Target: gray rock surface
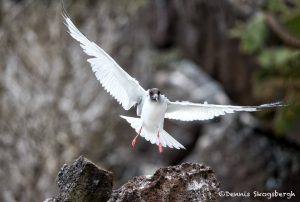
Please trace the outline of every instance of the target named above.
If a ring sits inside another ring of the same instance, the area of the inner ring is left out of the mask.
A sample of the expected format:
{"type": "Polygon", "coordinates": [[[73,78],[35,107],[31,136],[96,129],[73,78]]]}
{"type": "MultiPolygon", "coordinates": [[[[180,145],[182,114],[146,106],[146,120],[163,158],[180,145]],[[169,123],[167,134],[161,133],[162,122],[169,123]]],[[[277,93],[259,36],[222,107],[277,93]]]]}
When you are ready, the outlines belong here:
{"type": "Polygon", "coordinates": [[[144,176],[136,177],[129,181],[119,189],[114,191],[110,202],[121,201],[119,202],[129,201],[133,202],[148,201],[152,201],[159,202],[164,201],[181,202],[186,201],[209,202],[213,202],[218,200],[219,183],[217,181],[213,171],[210,167],[201,164],[193,163],[184,163],[180,165],[171,166],[157,170],[153,176],[144,176]]]}
{"type": "Polygon", "coordinates": [[[78,157],[70,166],[66,165],[63,166],[58,175],[57,184],[59,188],[59,194],[57,197],[46,199],[45,202],[77,202],[108,201],[113,202],[117,201],[122,202],[130,202],[151,201],[155,202],[166,201],[179,202],[188,201],[215,202],[218,198],[219,184],[212,169],[209,167],[201,164],[193,163],[184,163],[180,165],[165,167],[158,170],[152,175],[135,177],[127,182],[120,188],[112,192],[113,178],[111,173],[98,167],[88,160],[83,157],[78,157]]]}
{"type": "Polygon", "coordinates": [[[99,201],[99,202],[106,201],[109,199],[112,192],[113,182],[113,176],[111,172],[105,170],[98,167],[87,159],[83,157],[79,157],[70,165],[64,165],[61,169],[58,175],[57,180],[57,184],[59,188],[59,196],[51,199],[47,199],[46,201],[76,202],[82,201],[86,202],[90,202],[99,201]]]}

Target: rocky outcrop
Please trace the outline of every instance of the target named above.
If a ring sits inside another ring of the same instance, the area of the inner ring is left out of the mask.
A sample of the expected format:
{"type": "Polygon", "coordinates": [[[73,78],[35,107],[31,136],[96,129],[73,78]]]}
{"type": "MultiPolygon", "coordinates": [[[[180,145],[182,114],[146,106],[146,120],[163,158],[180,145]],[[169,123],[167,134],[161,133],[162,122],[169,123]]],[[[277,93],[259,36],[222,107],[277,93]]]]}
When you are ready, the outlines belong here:
{"type": "Polygon", "coordinates": [[[112,192],[113,177],[111,173],[98,167],[88,160],[83,157],[80,157],[69,166],[64,164],[58,175],[57,183],[59,188],[59,193],[58,197],[46,199],[45,202],[74,202],[78,202],[82,201],[87,202],[100,201],[108,201],[113,202],[117,201],[122,202],[128,201],[132,202],[147,201],[172,201],[176,202],[183,201],[207,201],[212,202],[218,199],[219,184],[216,179],[214,173],[210,167],[201,164],[193,163],[184,163],[179,165],[162,168],[156,171],[154,175],[142,176],[136,177],[130,180],[119,189],[112,192]]]}
{"type": "Polygon", "coordinates": [[[80,201],[90,202],[99,201],[106,201],[109,199],[112,192],[113,180],[113,176],[111,172],[105,170],[98,167],[87,159],[83,157],[79,157],[70,165],[64,165],[61,169],[58,175],[57,182],[59,189],[59,196],[51,199],[47,199],[46,201],[67,201],[65,202],[80,201]]]}
{"type": "Polygon", "coordinates": [[[193,163],[185,163],[175,166],[171,166],[157,170],[153,176],[142,176],[133,178],[119,189],[114,191],[110,201],[130,201],[134,202],[145,201],[172,201],[176,202],[183,201],[217,201],[219,186],[212,169],[204,165],[193,163]]]}

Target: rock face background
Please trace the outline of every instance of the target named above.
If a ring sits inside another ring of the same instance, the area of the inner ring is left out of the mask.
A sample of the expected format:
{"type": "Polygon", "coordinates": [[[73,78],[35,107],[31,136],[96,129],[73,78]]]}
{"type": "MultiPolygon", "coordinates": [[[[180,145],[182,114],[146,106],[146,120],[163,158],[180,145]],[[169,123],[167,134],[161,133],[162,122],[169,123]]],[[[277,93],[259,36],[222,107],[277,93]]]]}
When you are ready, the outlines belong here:
{"type": "MultiPolygon", "coordinates": [[[[125,112],[98,84],[78,44],[68,35],[62,22],[60,1],[45,1],[23,0],[20,1],[1,1],[0,6],[0,149],[0,201],[40,201],[56,194],[54,179],[60,167],[80,155],[84,155],[97,164],[114,173],[115,189],[135,176],[153,174],[158,168],[188,161],[203,163],[213,168],[220,183],[221,190],[236,191],[293,191],[299,196],[300,153],[299,145],[284,137],[278,139],[270,129],[271,123],[254,118],[253,114],[244,114],[230,115],[203,123],[196,122],[186,123],[165,121],[165,129],[189,149],[182,151],[165,149],[163,155],[159,155],[156,147],[140,138],[134,151],[130,146],[133,130],[119,116],[120,114],[135,115],[135,110],[125,112]]],[[[187,100],[223,104],[231,104],[233,99],[237,104],[251,104],[259,102],[251,94],[251,79],[254,65],[253,58],[241,54],[238,49],[238,41],[230,39],[226,36],[227,31],[237,19],[246,19],[260,4],[254,4],[249,8],[239,7],[238,1],[211,1],[207,0],[185,1],[181,0],[171,1],[166,0],[158,1],[135,0],[123,1],[111,0],[91,1],[65,1],[65,5],[74,22],[83,33],[113,56],[119,64],[138,80],[144,88],[157,87],[163,89],[165,94],[172,100],[187,100]]],[[[221,198],[221,201],[270,201],[265,198],[221,198]]],[[[271,201],[282,201],[279,197],[271,201]]],[[[296,197],[289,201],[297,201],[296,197]]]]}

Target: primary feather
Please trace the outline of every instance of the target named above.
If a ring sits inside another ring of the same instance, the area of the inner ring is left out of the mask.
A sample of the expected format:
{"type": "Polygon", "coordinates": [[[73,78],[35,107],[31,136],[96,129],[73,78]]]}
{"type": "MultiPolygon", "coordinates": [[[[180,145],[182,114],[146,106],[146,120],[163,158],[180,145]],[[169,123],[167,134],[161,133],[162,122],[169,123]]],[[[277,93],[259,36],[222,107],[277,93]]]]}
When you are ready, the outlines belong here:
{"type": "Polygon", "coordinates": [[[224,115],[227,113],[231,113],[244,111],[249,112],[258,111],[262,109],[267,108],[283,106],[281,102],[260,105],[258,106],[239,106],[223,105],[205,104],[186,102],[169,102],[165,116],[165,118],[172,119],[173,119],[184,121],[203,120],[208,120],[218,116],[224,115]]]}
{"type": "Polygon", "coordinates": [[[115,98],[122,106],[126,110],[130,109],[133,106],[141,101],[142,97],[146,91],[139,85],[138,81],[133,78],[122,69],[107,53],[93,42],[89,41],[76,27],[68,16],[64,14],[65,23],[68,29],[71,36],[80,43],[80,45],[85,53],[92,57],[87,60],[89,62],[96,77],[107,92],[115,98]]]}

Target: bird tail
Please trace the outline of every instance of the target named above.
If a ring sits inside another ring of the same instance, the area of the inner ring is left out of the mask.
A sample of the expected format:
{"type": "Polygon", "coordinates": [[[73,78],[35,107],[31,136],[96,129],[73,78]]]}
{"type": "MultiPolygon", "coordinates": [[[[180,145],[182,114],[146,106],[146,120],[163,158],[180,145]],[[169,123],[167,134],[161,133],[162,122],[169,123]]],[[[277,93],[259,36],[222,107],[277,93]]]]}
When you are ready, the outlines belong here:
{"type": "MultiPolygon", "coordinates": [[[[162,129],[160,132],[160,143],[161,143],[163,147],[167,147],[179,149],[185,149],[185,147],[176,140],[164,130],[162,129]]],[[[124,119],[130,124],[133,129],[135,129],[136,133],[139,133],[140,129],[142,126],[142,120],[139,118],[130,117],[126,116],[119,116],[124,119]]],[[[145,139],[153,144],[159,145],[159,141],[157,137],[157,133],[150,132],[143,128],[141,131],[141,132],[140,136],[145,138],[145,139]]]]}

